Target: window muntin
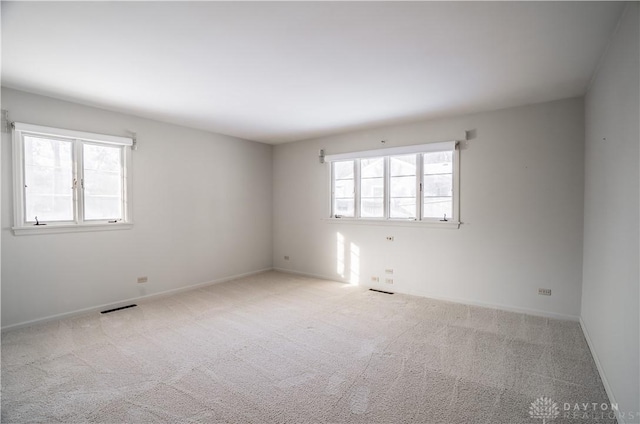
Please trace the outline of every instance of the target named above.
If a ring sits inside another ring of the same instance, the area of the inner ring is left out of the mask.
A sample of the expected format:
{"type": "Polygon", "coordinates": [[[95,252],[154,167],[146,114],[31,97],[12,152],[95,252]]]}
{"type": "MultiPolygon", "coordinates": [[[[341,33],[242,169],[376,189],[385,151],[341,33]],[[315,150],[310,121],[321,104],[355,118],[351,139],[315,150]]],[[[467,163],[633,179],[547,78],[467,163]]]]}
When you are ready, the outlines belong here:
{"type": "Polygon", "coordinates": [[[458,169],[459,153],[453,141],[428,145],[412,146],[327,156],[331,164],[332,202],[331,217],[380,220],[440,222],[458,221],[458,169]],[[336,172],[336,166],[344,172],[336,172]],[[344,187],[342,191],[335,188],[344,187]],[[346,187],[345,180],[350,184],[346,187]],[[356,206],[353,210],[350,205],[356,206]]]}
{"type": "Polygon", "coordinates": [[[92,230],[98,227],[129,228],[131,222],[130,179],[131,147],[135,141],[130,138],[82,132],[13,122],[14,216],[14,234],[26,234],[92,230]],[[112,224],[128,224],[122,226],[112,224]]]}

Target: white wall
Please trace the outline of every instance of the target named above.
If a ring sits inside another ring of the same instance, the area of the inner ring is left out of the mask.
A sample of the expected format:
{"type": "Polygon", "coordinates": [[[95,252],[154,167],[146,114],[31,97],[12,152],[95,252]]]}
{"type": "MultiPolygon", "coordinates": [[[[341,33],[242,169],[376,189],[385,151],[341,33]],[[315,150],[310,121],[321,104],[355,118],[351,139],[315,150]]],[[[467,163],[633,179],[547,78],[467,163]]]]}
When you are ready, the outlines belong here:
{"type": "Polygon", "coordinates": [[[639,40],[639,8],[636,2],[628,5],[585,100],[586,122],[584,247],[582,319],[610,393],[618,403],[621,411],[640,412],[639,363],[639,283],[640,203],[639,168],[640,159],[639,102],[640,95],[639,40]]]}
{"type": "Polygon", "coordinates": [[[77,310],[268,268],[272,266],[271,191],[272,147],[267,145],[157,122],[3,88],[2,93],[2,109],[9,109],[11,120],[42,125],[126,136],[128,130],[137,132],[139,147],[133,154],[133,215],[135,224],[132,230],[42,235],[14,236],[10,228],[13,224],[13,209],[10,135],[2,133],[2,327],[77,310]],[[148,284],[136,284],[137,276],[149,276],[148,284]]]}
{"type": "Polygon", "coordinates": [[[394,268],[394,291],[537,312],[544,314],[575,318],[579,315],[582,272],[582,239],[584,126],[582,98],[565,100],[455,118],[390,127],[274,146],[274,267],[341,280],[349,280],[353,274],[361,284],[390,289],[384,284],[369,283],[372,275],[385,280],[385,268],[394,268]],[[329,182],[328,165],[319,164],[318,151],[325,148],[327,154],[378,148],[382,139],[386,140],[386,147],[460,138],[464,131],[474,129],[477,137],[466,143],[461,153],[461,218],[464,223],[459,230],[410,227],[335,224],[322,219],[329,216],[329,182]],[[345,238],[345,258],[337,258],[337,233],[345,238]],[[552,297],[538,296],[538,287],[552,289],[552,297]],[[339,262],[345,260],[345,274],[337,273],[339,262]],[[396,237],[394,242],[385,241],[388,234],[396,237]]]}

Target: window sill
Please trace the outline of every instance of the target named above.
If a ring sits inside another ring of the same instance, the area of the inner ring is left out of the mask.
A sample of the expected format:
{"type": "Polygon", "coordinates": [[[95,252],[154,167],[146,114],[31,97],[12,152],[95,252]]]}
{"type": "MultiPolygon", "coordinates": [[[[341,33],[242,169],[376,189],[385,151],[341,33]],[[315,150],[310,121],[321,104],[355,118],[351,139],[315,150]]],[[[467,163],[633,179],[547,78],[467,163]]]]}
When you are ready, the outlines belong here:
{"type": "Polygon", "coordinates": [[[445,222],[437,221],[426,221],[404,220],[374,219],[337,218],[325,218],[322,220],[332,224],[367,225],[392,226],[400,226],[415,227],[430,228],[453,229],[459,229],[462,223],[458,221],[449,221],[445,222]]]}
{"type": "Polygon", "coordinates": [[[12,228],[14,235],[31,235],[69,233],[101,231],[127,230],[131,229],[133,227],[133,223],[122,223],[104,224],[85,224],[51,225],[53,224],[37,226],[14,227],[12,228]]]}

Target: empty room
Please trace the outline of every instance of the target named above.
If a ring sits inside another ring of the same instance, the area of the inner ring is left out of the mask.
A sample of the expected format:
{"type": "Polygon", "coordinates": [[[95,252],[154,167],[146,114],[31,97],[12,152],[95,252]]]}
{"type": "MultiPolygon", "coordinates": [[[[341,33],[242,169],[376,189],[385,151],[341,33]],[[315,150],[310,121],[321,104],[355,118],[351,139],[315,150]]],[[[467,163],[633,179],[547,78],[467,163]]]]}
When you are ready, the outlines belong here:
{"type": "Polygon", "coordinates": [[[640,423],[640,2],[169,2],[1,2],[1,247],[1,421],[9,423],[175,423],[482,423],[517,424],[640,423]]]}

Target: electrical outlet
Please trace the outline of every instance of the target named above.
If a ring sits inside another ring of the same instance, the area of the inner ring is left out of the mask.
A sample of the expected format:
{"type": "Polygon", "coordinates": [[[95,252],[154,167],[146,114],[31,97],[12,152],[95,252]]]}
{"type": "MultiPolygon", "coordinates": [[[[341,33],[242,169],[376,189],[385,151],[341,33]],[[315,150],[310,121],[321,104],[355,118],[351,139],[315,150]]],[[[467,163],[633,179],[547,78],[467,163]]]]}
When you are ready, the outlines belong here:
{"type": "Polygon", "coordinates": [[[148,282],[148,277],[146,276],[142,276],[144,277],[138,277],[137,279],[137,283],[144,283],[148,282]]]}
{"type": "Polygon", "coordinates": [[[284,256],[284,260],[289,261],[290,259],[290,257],[288,256],[284,256]]]}
{"type": "Polygon", "coordinates": [[[393,269],[385,269],[385,273],[388,274],[393,274],[393,269]]]}
{"type": "Polygon", "coordinates": [[[372,276],[371,279],[372,282],[379,282],[379,277],[375,276],[372,276]]]}
{"type": "Polygon", "coordinates": [[[388,241],[394,241],[394,236],[387,236],[386,239],[388,241]]]}
{"type": "Polygon", "coordinates": [[[551,296],[551,289],[538,288],[538,294],[540,295],[551,296]]]}
{"type": "Polygon", "coordinates": [[[393,282],[393,279],[389,278],[386,278],[385,281],[385,283],[389,284],[393,284],[394,280],[393,282]]]}

